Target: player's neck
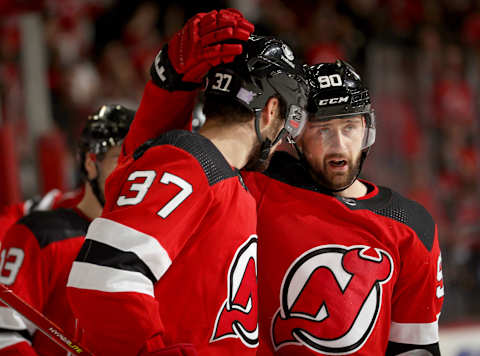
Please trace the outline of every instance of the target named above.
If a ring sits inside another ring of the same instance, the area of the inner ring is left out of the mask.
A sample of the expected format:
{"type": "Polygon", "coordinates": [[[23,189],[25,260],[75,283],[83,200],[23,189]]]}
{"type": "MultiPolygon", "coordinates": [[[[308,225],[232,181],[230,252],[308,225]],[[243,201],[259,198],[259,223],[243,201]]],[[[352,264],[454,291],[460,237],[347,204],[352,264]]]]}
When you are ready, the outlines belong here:
{"type": "Polygon", "coordinates": [[[215,121],[209,122],[208,119],[203,127],[199,130],[199,134],[209,139],[223,155],[229,164],[233,167],[240,169],[246,165],[249,159],[252,149],[256,143],[257,139],[253,130],[248,123],[228,124],[222,124],[215,121]]]}
{"type": "Polygon", "coordinates": [[[362,197],[366,195],[368,190],[365,184],[364,184],[357,179],[358,180],[355,180],[353,184],[346,189],[337,193],[336,194],[336,195],[347,198],[358,198],[362,197]]]}
{"type": "Polygon", "coordinates": [[[77,208],[85,215],[92,220],[100,216],[102,212],[103,208],[98,201],[93,192],[88,182],[85,186],[85,192],[83,197],[81,201],[77,204],[77,208]]]}

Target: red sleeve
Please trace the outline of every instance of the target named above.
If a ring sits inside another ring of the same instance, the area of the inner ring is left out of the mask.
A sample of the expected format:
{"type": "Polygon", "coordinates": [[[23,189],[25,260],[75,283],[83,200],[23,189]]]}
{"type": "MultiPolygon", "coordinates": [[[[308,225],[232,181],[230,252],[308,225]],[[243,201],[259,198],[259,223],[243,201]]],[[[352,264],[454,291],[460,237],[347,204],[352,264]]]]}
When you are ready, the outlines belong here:
{"type": "Polygon", "coordinates": [[[402,344],[433,344],[438,343],[438,318],[442,308],[444,292],[440,252],[436,227],[435,226],[434,240],[430,252],[416,236],[407,243],[401,245],[401,269],[395,286],[392,304],[392,322],[390,336],[390,341],[402,344]]]}
{"type": "Polygon", "coordinates": [[[3,356],[16,356],[20,355],[25,356],[38,356],[38,354],[30,345],[30,343],[25,342],[21,342],[9,347],[0,350],[0,355],[3,356]]]}
{"type": "MultiPolygon", "coordinates": [[[[162,334],[163,328],[157,305],[162,302],[162,295],[155,295],[155,286],[196,231],[213,201],[208,181],[199,163],[187,152],[172,146],[158,146],[150,149],[138,160],[125,167],[126,172],[120,172],[118,168],[115,173],[127,177],[118,187],[113,187],[119,194],[107,196],[107,206],[112,207],[105,211],[101,218],[95,219],[90,226],[85,243],[72,268],[69,278],[67,291],[70,303],[85,332],[85,345],[98,355],[136,355],[148,339],[162,334]]],[[[108,182],[117,182],[114,178],[108,182]]]]}
{"type": "Polygon", "coordinates": [[[123,153],[127,157],[133,153],[137,147],[146,141],[172,129],[180,129],[191,130],[192,112],[198,91],[180,91],[172,92],[162,89],[157,86],[150,80],[146,85],[141,102],[123,145],[124,150],[123,153]]]}
{"type": "MultiPolygon", "coordinates": [[[[38,310],[42,310],[46,299],[47,285],[44,258],[37,240],[30,230],[22,224],[15,224],[8,231],[2,244],[0,255],[0,282],[12,289],[16,294],[38,310]]],[[[29,329],[23,318],[7,306],[0,304],[0,355],[16,354],[37,355],[30,343],[28,335],[32,336],[33,330],[29,329]]]]}

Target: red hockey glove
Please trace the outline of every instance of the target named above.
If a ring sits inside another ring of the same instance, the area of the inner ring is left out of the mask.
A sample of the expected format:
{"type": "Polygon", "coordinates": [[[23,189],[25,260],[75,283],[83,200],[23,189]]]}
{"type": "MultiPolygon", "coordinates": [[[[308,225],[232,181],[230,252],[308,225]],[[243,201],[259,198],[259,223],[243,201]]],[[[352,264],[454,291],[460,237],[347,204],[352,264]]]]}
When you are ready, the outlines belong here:
{"type": "Polygon", "coordinates": [[[241,13],[233,8],[219,11],[214,10],[208,13],[200,13],[191,18],[185,25],[162,49],[158,54],[151,68],[152,79],[156,85],[169,91],[182,90],[192,90],[198,88],[204,77],[211,68],[222,63],[228,63],[234,60],[235,56],[242,52],[242,44],[224,43],[233,40],[246,41],[254,29],[253,25],[245,19],[241,13]]]}
{"type": "Polygon", "coordinates": [[[193,345],[189,344],[176,344],[164,348],[156,349],[153,351],[144,350],[137,356],[198,356],[197,352],[193,345]]]}

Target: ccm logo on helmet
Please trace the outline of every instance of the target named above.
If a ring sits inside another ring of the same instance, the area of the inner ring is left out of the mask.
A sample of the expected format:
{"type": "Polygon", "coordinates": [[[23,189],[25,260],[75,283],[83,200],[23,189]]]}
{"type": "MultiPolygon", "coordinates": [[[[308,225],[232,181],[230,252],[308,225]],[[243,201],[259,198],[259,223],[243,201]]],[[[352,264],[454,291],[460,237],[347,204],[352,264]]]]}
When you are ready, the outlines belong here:
{"type": "Polygon", "coordinates": [[[322,99],[318,101],[318,106],[332,105],[335,104],[347,103],[349,98],[349,96],[344,96],[346,97],[339,97],[327,99],[322,99]]]}
{"type": "Polygon", "coordinates": [[[384,250],[360,245],[348,247],[339,245],[325,245],[311,249],[294,261],[287,272],[282,284],[280,295],[281,305],[272,319],[271,331],[272,341],[276,350],[288,345],[308,348],[317,352],[332,354],[350,354],[359,350],[367,340],[375,325],[381,309],[383,285],[389,281],[393,273],[394,266],[392,257],[384,250]]]}
{"type": "Polygon", "coordinates": [[[228,278],[228,295],[217,315],[217,318],[210,342],[214,342],[226,338],[239,338],[245,346],[253,348],[258,346],[258,322],[257,309],[258,305],[257,290],[257,235],[251,235],[247,241],[239,247],[233,259],[229,269],[228,278]]]}

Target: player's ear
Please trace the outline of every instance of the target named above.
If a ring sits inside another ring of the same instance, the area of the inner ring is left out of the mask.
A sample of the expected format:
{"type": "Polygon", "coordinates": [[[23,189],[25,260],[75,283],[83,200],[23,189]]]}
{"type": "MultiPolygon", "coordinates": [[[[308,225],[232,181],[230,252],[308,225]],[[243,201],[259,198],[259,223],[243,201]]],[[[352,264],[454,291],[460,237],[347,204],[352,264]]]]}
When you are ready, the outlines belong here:
{"type": "Polygon", "coordinates": [[[87,173],[88,180],[94,179],[97,177],[98,171],[97,173],[97,168],[95,163],[96,159],[95,155],[91,154],[86,154],[85,157],[84,166],[85,170],[87,173]]]}
{"type": "Polygon", "coordinates": [[[271,97],[267,102],[262,112],[261,129],[262,129],[269,126],[276,118],[280,113],[279,114],[280,106],[279,99],[275,97],[271,97]]]}

